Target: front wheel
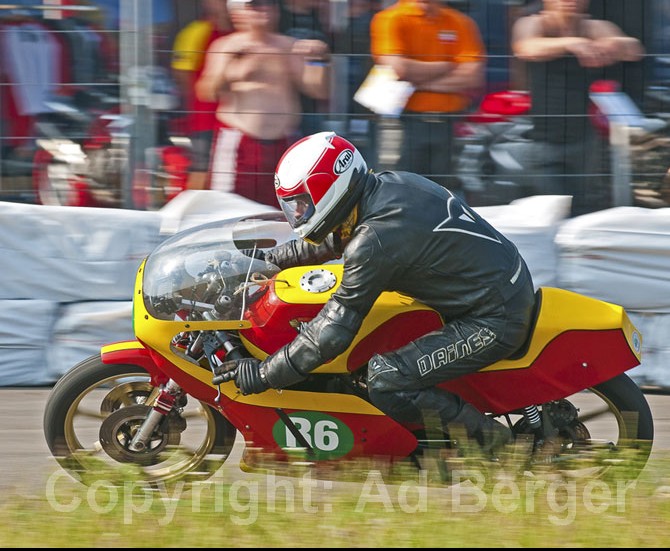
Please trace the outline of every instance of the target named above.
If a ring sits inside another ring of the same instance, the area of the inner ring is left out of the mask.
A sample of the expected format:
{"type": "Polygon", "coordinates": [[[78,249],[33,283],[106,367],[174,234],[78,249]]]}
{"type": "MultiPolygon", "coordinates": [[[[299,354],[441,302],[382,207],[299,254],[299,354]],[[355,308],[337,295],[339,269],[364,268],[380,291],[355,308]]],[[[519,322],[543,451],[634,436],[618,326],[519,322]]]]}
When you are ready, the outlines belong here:
{"type": "Polygon", "coordinates": [[[53,455],[62,467],[75,479],[85,484],[100,483],[100,477],[112,472],[115,467],[126,464],[138,470],[141,479],[152,485],[182,480],[188,484],[208,479],[223,465],[233,446],[237,430],[219,413],[206,403],[191,399],[182,403],[167,416],[152,435],[148,446],[143,451],[132,451],[128,445],[150,410],[149,404],[158,392],[147,372],[137,366],[118,364],[104,364],[98,354],[81,362],[61,378],[52,389],[45,408],[43,424],[46,441],[53,455]]]}

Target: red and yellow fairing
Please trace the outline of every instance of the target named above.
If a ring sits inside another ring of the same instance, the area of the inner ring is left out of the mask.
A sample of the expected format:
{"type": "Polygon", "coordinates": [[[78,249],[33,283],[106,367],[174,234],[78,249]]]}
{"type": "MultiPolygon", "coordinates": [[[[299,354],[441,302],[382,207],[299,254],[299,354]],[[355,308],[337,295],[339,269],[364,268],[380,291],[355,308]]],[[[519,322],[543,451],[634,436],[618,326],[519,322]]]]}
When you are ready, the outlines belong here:
{"type": "MultiPolygon", "coordinates": [[[[285,270],[277,276],[273,290],[250,308],[249,319],[254,321],[251,328],[240,331],[245,344],[259,359],[267,356],[293,340],[297,334],[296,323],[310,320],[315,317],[336,289],[342,277],[343,265],[328,265],[318,269],[331,271],[338,283],[330,290],[320,293],[305,291],[300,284],[300,279],[310,268],[299,267],[285,270]]],[[[373,354],[390,351],[408,343],[429,331],[439,328],[444,323],[436,311],[410,298],[395,292],[383,292],[364,320],[358,333],[347,350],[337,357],[316,369],[313,373],[348,373],[366,365],[373,354]]]]}
{"type": "Polygon", "coordinates": [[[525,354],[518,358],[499,361],[473,374],[443,385],[485,411],[504,413],[532,404],[538,404],[562,398],[605,381],[638,365],[641,360],[642,336],[630,320],[623,307],[562,289],[543,287],[540,291],[539,311],[532,339],[525,354]]]}
{"type": "MultiPolygon", "coordinates": [[[[174,352],[171,346],[173,337],[185,331],[212,330],[228,330],[246,334],[265,335],[263,345],[277,348],[264,350],[253,345],[250,340],[243,338],[251,353],[261,358],[289,342],[297,334],[288,321],[295,315],[313,317],[321,308],[326,298],[298,307],[277,299],[271,286],[247,316],[260,315],[260,308],[279,309],[265,321],[265,326],[254,330],[250,319],[231,321],[178,321],[160,320],[151,316],[144,305],[142,289],[143,264],[136,277],[133,318],[136,341],[111,345],[103,350],[103,357],[123,359],[125,363],[135,363],[132,358],[135,354],[142,363],[147,353],[151,357],[152,368],[173,379],[188,393],[217,407],[242,433],[247,443],[265,450],[281,451],[272,434],[272,428],[277,420],[277,408],[287,413],[309,411],[325,413],[338,418],[352,430],[354,443],[347,456],[363,456],[377,453],[391,456],[404,457],[416,447],[416,440],[414,436],[367,401],[351,394],[330,393],[288,390],[278,391],[272,389],[260,394],[242,396],[232,382],[220,385],[221,397],[216,403],[219,388],[211,384],[212,372],[174,352]]],[[[272,286],[280,287],[287,284],[278,281],[272,286]]],[[[276,276],[278,280],[284,279],[285,271],[276,276]]]]}
{"type": "MultiPolygon", "coordinates": [[[[604,381],[640,363],[641,338],[622,307],[560,289],[542,287],[540,306],[534,336],[525,354],[517,359],[500,361],[480,371],[443,385],[484,411],[504,413],[526,406],[564,397],[604,381]]],[[[317,293],[304,290],[300,284],[301,277],[313,267],[290,268],[279,273],[263,295],[250,306],[243,320],[223,321],[172,321],[155,319],[147,312],[142,299],[142,266],[137,275],[134,306],[134,325],[138,343],[121,343],[102,350],[106,357],[138,354],[138,362],[147,362],[147,353],[155,369],[174,380],[194,397],[214,404],[218,389],[211,384],[212,375],[210,371],[178,354],[170,347],[174,336],[185,331],[212,330],[237,331],[248,351],[261,360],[295,339],[298,324],[316,316],[341,281],[342,265],[318,266],[332,272],[338,282],[328,291],[317,293]]],[[[415,437],[368,402],[352,394],[317,392],[301,390],[269,390],[261,394],[241,396],[233,382],[220,386],[221,398],[216,405],[243,434],[247,442],[264,449],[278,449],[271,430],[277,420],[277,412],[321,412],[339,419],[351,429],[354,442],[348,456],[380,453],[402,457],[416,447],[415,437]]],[[[345,352],[313,373],[349,373],[365,366],[372,354],[393,350],[442,325],[441,317],[433,310],[401,294],[387,291],[381,295],[364,321],[358,334],[345,352]]]]}
{"type": "MultiPolygon", "coordinates": [[[[538,294],[540,302],[533,337],[524,354],[514,359],[503,360],[484,368],[479,372],[443,385],[486,411],[499,413],[560,398],[605,381],[639,364],[641,359],[641,335],[631,322],[623,307],[562,289],[543,287],[538,294]]],[[[313,373],[344,373],[364,367],[373,354],[395,349],[432,330],[439,328],[442,322],[438,313],[399,293],[388,292],[382,294],[365,320],[356,338],[344,353],[317,369],[313,373]]],[[[258,317],[267,320],[265,327],[246,329],[240,332],[247,346],[260,358],[289,342],[297,333],[290,322],[309,320],[315,316],[337,287],[323,293],[312,293],[301,288],[299,281],[308,268],[291,268],[278,275],[274,290],[255,310],[258,317]]],[[[325,266],[341,282],[342,265],[325,266]]]]}

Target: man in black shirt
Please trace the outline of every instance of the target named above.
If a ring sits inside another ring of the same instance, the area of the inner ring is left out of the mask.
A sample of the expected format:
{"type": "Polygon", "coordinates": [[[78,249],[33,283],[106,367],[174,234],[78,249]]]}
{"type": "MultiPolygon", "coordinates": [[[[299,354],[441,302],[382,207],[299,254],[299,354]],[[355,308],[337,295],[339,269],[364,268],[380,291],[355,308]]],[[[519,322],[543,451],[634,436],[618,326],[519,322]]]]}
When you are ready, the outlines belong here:
{"type": "Polygon", "coordinates": [[[608,21],[592,19],[588,14],[588,0],[544,0],[542,11],[520,18],[513,27],[512,48],[514,55],[527,63],[532,104],[533,129],[531,135],[537,145],[531,168],[527,167],[534,191],[543,194],[572,194],[572,216],[578,215],[612,206],[607,186],[596,187],[594,176],[599,173],[596,165],[598,138],[589,117],[589,92],[592,82],[600,77],[603,68],[620,62],[641,60],[644,50],[638,39],[624,35],[620,28],[608,21]]]}

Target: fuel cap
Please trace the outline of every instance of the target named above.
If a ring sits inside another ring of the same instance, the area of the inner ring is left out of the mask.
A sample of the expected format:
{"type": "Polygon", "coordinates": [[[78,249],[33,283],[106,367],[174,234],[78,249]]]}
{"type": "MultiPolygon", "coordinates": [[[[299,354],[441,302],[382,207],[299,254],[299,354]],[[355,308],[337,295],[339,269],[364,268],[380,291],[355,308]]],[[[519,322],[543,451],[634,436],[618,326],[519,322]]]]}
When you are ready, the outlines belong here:
{"type": "Polygon", "coordinates": [[[315,269],[307,272],[300,278],[300,287],[304,290],[311,293],[323,293],[333,288],[336,284],[337,280],[335,274],[325,269],[315,269]]]}

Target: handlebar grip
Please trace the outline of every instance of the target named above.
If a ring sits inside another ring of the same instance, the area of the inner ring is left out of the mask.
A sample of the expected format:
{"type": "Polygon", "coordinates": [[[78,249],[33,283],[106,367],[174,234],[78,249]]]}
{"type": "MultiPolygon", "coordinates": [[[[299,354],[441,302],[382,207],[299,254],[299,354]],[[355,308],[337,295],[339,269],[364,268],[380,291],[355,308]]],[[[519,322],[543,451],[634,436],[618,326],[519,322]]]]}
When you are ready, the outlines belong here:
{"type": "Polygon", "coordinates": [[[226,352],[226,360],[238,360],[244,358],[244,357],[239,346],[235,346],[231,341],[227,333],[223,331],[217,331],[216,336],[219,341],[222,345],[226,352]]]}
{"type": "Polygon", "coordinates": [[[217,386],[233,379],[227,379],[224,374],[214,376],[212,380],[212,383],[217,386]]]}

